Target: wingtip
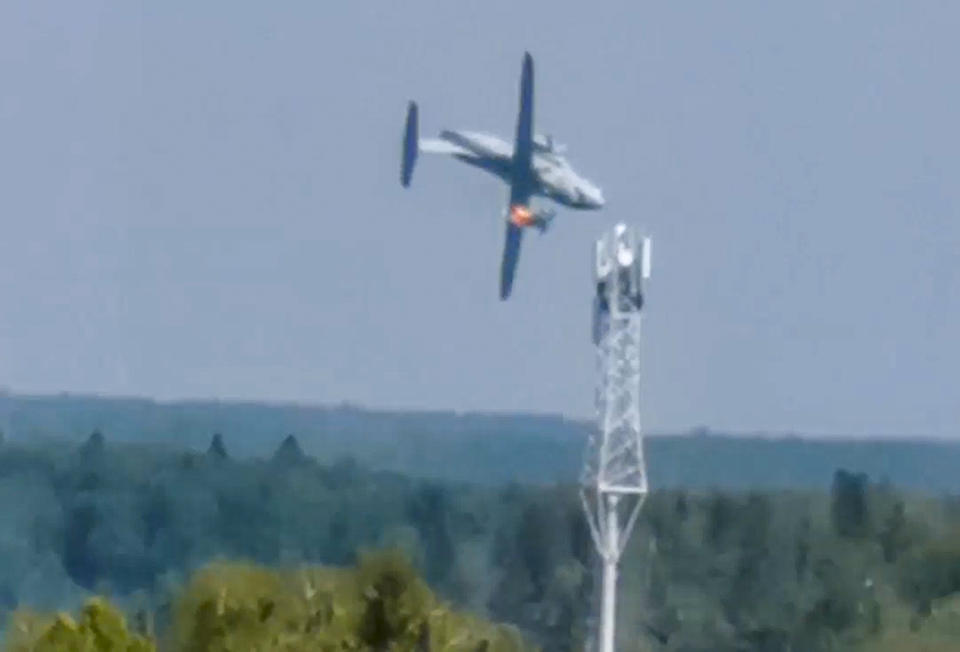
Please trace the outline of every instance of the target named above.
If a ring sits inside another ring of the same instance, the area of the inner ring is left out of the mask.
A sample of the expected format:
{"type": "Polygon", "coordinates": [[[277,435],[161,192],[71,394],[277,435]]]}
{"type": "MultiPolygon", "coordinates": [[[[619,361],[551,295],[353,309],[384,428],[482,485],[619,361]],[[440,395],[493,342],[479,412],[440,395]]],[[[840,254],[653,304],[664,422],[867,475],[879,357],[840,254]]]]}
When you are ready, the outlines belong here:
{"type": "Polygon", "coordinates": [[[404,130],[400,180],[402,187],[408,188],[411,181],[418,154],[419,142],[419,125],[418,110],[416,102],[412,100],[408,103],[407,115],[404,130]]]}

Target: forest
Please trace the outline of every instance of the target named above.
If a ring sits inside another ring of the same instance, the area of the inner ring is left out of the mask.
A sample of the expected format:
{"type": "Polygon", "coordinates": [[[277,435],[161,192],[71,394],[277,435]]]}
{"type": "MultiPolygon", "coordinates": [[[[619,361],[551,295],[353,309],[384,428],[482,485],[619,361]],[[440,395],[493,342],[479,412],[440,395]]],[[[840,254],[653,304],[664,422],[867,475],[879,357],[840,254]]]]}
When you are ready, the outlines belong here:
{"type": "MultiPolygon", "coordinates": [[[[70,395],[34,396],[0,394],[0,429],[10,441],[34,442],[67,439],[79,442],[96,429],[108,434],[112,442],[146,443],[172,451],[184,449],[203,451],[217,431],[229,439],[232,454],[238,458],[269,457],[282,437],[294,433],[305,453],[329,465],[349,456],[367,468],[447,482],[500,486],[512,482],[543,485],[576,481],[581,467],[584,445],[593,423],[548,415],[397,411],[378,411],[347,405],[323,406],[206,401],[160,402],[144,399],[70,395]]],[[[960,493],[960,441],[924,439],[922,433],[879,433],[871,439],[836,436],[821,438],[779,433],[722,433],[701,427],[685,433],[645,433],[645,448],[651,487],[687,489],[822,489],[829,485],[836,468],[850,468],[907,489],[936,493],[960,493]]]]}
{"type": "MultiPolygon", "coordinates": [[[[261,608],[295,622],[305,607],[288,596],[244,593],[244,578],[262,576],[256,587],[286,586],[276,573],[316,573],[340,589],[330,589],[344,618],[356,649],[376,649],[356,633],[369,608],[370,564],[385,554],[422,603],[435,601],[440,611],[471,633],[473,649],[583,650],[596,594],[593,548],[574,482],[498,485],[442,481],[372,469],[348,457],[324,463],[305,453],[296,436],[283,438],[269,456],[245,458],[232,454],[228,437],[211,435],[206,450],[117,442],[97,430],[81,441],[5,442],[0,445],[0,611],[8,649],[43,649],[22,639],[96,630],[96,621],[124,619],[150,644],[168,650],[245,649],[227,641],[230,636],[267,637],[267,624],[253,616],[261,608]],[[232,595],[236,590],[240,606],[201,638],[184,634],[184,608],[200,623],[214,603],[201,596],[232,595]]],[[[623,562],[620,596],[621,650],[704,651],[957,650],[960,644],[960,498],[944,493],[909,491],[854,469],[837,468],[821,489],[656,489],[649,496],[623,562]]],[[[405,648],[398,637],[392,649],[425,649],[422,631],[405,648]]],[[[272,643],[261,649],[334,649],[272,643]]]]}

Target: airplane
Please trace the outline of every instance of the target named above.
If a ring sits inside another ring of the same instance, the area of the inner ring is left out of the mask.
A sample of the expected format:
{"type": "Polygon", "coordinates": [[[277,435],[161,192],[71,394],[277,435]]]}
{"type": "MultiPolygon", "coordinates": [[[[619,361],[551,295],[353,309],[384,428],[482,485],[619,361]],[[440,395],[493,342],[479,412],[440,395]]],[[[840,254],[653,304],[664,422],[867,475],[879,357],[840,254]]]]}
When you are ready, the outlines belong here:
{"type": "Polygon", "coordinates": [[[419,111],[416,101],[409,102],[405,127],[401,167],[401,185],[409,187],[419,152],[445,154],[495,175],[509,185],[509,203],[504,213],[506,232],[500,272],[500,297],[503,301],[510,296],[520,251],[523,229],[533,227],[545,233],[556,214],[555,210],[534,208],[531,201],[535,197],[543,197],[570,208],[581,210],[598,210],[606,204],[600,188],[574,171],[563,155],[565,147],[554,142],[552,137],[533,133],[533,97],[534,81],[532,56],[527,51],[524,56],[521,75],[519,109],[513,145],[497,136],[478,132],[442,130],[437,138],[419,139],[419,111]]]}

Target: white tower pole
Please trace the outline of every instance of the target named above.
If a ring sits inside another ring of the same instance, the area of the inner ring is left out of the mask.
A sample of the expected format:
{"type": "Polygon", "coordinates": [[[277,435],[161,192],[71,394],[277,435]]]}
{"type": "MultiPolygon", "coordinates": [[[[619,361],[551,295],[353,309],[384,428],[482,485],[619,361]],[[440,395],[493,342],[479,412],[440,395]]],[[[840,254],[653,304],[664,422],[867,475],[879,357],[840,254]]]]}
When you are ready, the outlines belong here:
{"type": "Polygon", "coordinates": [[[593,539],[603,565],[599,652],[615,652],[616,587],[619,561],[648,491],[640,419],[640,314],[643,303],[642,281],[649,277],[650,259],[650,239],[641,239],[623,224],[619,224],[598,241],[595,260],[596,293],[593,310],[593,337],[597,348],[598,378],[596,394],[598,427],[589,439],[581,482],[581,496],[593,539]]]}
{"type": "MultiPolygon", "coordinates": [[[[616,593],[618,562],[618,556],[606,555],[603,561],[603,572],[601,632],[602,639],[601,650],[605,652],[613,652],[615,643],[615,627],[616,593]]],[[[619,534],[619,522],[616,507],[620,497],[616,494],[609,494],[605,497],[608,502],[607,522],[607,535],[606,550],[617,550],[619,534]]]]}

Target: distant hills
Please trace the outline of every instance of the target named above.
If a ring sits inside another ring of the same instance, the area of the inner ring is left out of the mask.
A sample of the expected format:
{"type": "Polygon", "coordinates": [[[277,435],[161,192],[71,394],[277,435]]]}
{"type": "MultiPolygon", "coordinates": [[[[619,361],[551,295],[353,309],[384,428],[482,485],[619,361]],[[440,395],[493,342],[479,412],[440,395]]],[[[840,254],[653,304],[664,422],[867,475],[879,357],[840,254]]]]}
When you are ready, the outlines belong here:
{"type": "MultiPolygon", "coordinates": [[[[387,412],[344,406],[319,407],[245,402],[198,401],[163,403],[142,399],[108,398],[72,395],[28,396],[0,394],[0,441],[67,440],[80,444],[97,430],[110,442],[144,443],[206,451],[217,433],[221,435],[214,447],[236,457],[266,457],[274,455],[286,439],[281,455],[303,453],[329,463],[349,456],[364,465],[433,479],[469,483],[564,483],[576,481],[590,424],[554,416],[436,412],[387,412]]],[[[886,480],[901,487],[934,492],[960,493],[960,442],[899,439],[842,440],[793,437],[739,436],[701,431],[692,434],[647,436],[646,451],[652,487],[722,488],[822,488],[828,486],[837,467],[868,474],[873,480],[886,480]]]]}

